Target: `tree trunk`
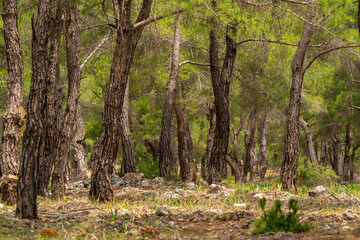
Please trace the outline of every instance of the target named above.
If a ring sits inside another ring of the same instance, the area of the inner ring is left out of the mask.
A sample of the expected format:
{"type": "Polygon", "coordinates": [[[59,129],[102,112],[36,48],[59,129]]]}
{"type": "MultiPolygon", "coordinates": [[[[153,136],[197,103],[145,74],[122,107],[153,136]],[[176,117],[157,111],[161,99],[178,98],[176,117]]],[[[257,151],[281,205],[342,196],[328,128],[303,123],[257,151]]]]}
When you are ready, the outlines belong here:
{"type": "Polygon", "coordinates": [[[343,167],[342,160],[343,156],[342,155],[342,139],[338,136],[335,135],[335,136],[331,138],[333,142],[333,161],[332,166],[334,171],[335,171],[338,176],[342,176],[342,165],[343,167]]]}
{"type": "Polygon", "coordinates": [[[55,17],[54,9],[51,9],[52,13],[51,14],[52,18],[50,24],[50,28],[52,33],[49,37],[49,44],[48,67],[46,80],[45,99],[46,97],[45,107],[46,111],[45,116],[45,121],[44,144],[43,155],[41,159],[39,159],[39,163],[37,175],[37,194],[43,196],[47,195],[50,177],[56,155],[58,131],[58,127],[60,118],[57,111],[59,99],[62,99],[58,96],[59,80],[59,51],[64,21],[63,16],[63,3],[59,1],[57,8],[55,17]]]}
{"type": "Polygon", "coordinates": [[[43,139],[44,125],[43,121],[44,99],[44,83],[46,82],[47,70],[47,44],[50,19],[50,9],[54,8],[54,1],[42,0],[38,0],[38,10],[37,19],[34,27],[33,27],[32,50],[32,72],[29,98],[27,108],[27,122],[23,142],[22,153],[19,178],[17,188],[17,202],[16,215],[22,218],[29,218],[33,219],[38,217],[37,212],[37,200],[36,173],[39,159],[41,159],[41,154],[43,139]]]}
{"type": "Polygon", "coordinates": [[[354,145],[352,149],[351,159],[350,174],[350,181],[353,182],[354,180],[354,162],[356,154],[356,152],[360,146],[359,144],[355,145],[354,145]]]}
{"type": "Polygon", "coordinates": [[[213,105],[212,104],[209,108],[209,113],[208,117],[209,123],[209,128],[207,140],[206,150],[206,154],[204,158],[202,159],[201,174],[204,180],[205,178],[206,180],[208,171],[207,165],[209,161],[211,154],[211,150],[213,146],[214,142],[215,133],[216,125],[216,119],[215,106],[213,105]]]}
{"type": "Polygon", "coordinates": [[[159,158],[160,176],[166,180],[170,180],[171,161],[174,161],[174,156],[173,152],[171,148],[171,144],[173,141],[171,132],[172,124],[172,115],[176,98],[177,81],[179,72],[180,47],[182,30],[181,25],[183,16],[181,12],[177,17],[177,23],[174,34],[171,68],[170,76],[168,81],[166,98],[164,105],[162,119],[160,141],[160,160],[159,158]]]}
{"type": "Polygon", "coordinates": [[[352,167],[351,160],[351,155],[352,135],[352,119],[353,111],[352,104],[350,104],[349,109],[348,119],[348,123],[346,127],[345,147],[344,156],[343,174],[342,176],[344,181],[350,181],[350,172],[352,167]]]}
{"type": "Polygon", "coordinates": [[[312,163],[317,163],[317,159],[316,154],[313,143],[313,139],[311,131],[310,124],[306,122],[303,118],[300,117],[299,119],[300,125],[303,129],[305,133],[306,137],[307,149],[311,164],[312,163]]]}
{"type": "Polygon", "coordinates": [[[327,142],[327,140],[324,134],[323,134],[321,138],[321,151],[320,162],[323,166],[327,166],[328,160],[327,142]]]}
{"type": "MultiPolygon", "coordinates": [[[[112,188],[111,177],[113,170],[113,164],[116,159],[120,134],[120,127],[121,115],[128,78],[136,46],[143,30],[144,25],[134,28],[134,24],[131,21],[131,1],[119,0],[119,5],[123,7],[120,10],[117,31],[116,44],[110,74],[109,87],[106,96],[103,117],[103,138],[100,138],[102,144],[98,141],[94,150],[95,154],[92,174],[91,179],[91,187],[89,197],[94,200],[105,201],[109,201],[113,199],[113,192],[112,188]]],[[[152,0],[143,0],[141,9],[135,23],[148,19],[151,8],[152,0]]]]}
{"type": "MultiPolygon", "coordinates": [[[[216,119],[216,126],[215,130],[214,143],[211,150],[211,154],[208,163],[208,167],[207,180],[210,184],[220,182],[222,181],[221,176],[222,163],[226,161],[227,151],[229,139],[229,127],[230,123],[229,102],[229,93],[230,81],[234,64],[236,57],[236,45],[234,40],[228,35],[226,35],[226,53],[222,68],[220,66],[218,52],[218,41],[216,35],[215,30],[211,30],[210,33],[210,69],[214,95],[215,99],[216,119]]],[[[235,28],[229,25],[227,31],[235,32],[235,28]]]]}
{"type": "Polygon", "coordinates": [[[74,136],[73,135],[71,146],[72,144],[72,180],[83,180],[87,179],[87,160],[85,152],[84,144],[85,136],[85,123],[82,114],[80,102],[79,101],[77,102],[76,111],[75,122],[76,128],[74,136]]]}
{"type": "Polygon", "coordinates": [[[316,28],[316,26],[305,21],[301,38],[291,64],[292,76],[292,83],[290,93],[290,97],[289,106],[287,112],[286,129],[284,153],[284,156],[281,169],[281,182],[283,190],[288,190],[292,188],[296,188],[295,184],[296,170],[298,165],[299,151],[299,140],[300,136],[299,129],[299,123],[301,100],[302,85],[306,69],[306,59],[308,47],[316,28]]]}
{"type": "Polygon", "coordinates": [[[122,166],[123,174],[130,173],[135,173],[136,169],[133,154],[133,149],[132,145],[130,132],[129,125],[129,81],[127,83],[124,99],[123,107],[121,115],[120,125],[120,130],[122,149],[122,166]]]}
{"type": "Polygon", "coordinates": [[[259,153],[258,155],[260,159],[260,179],[262,182],[265,178],[265,176],[268,166],[268,161],[267,142],[267,137],[269,129],[269,123],[268,116],[268,112],[267,112],[263,115],[262,120],[262,122],[260,126],[259,141],[259,153]]]}
{"type": "Polygon", "coordinates": [[[59,131],[59,135],[56,160],[54,170],[52,176],[52,197],[57,198],[63,197],[65,193],[65,179],[66,167],[68,167],[68,160],[70,149],[70,145],[72,137],[77,105],[79,96],[80,86],[80,72],[79,49],[80,39],[79,16],[79,8],[77,4],[72,5],[68,5],[67,11],[66,28],[66,48],[68,77],[68,91],[67,104],[61,128],[59,131]]]}
{"type": "Polygon", "coordinates": [[[172,156],[173,156],[172,160],[170,163],[170,170],[174,172],[176,174],[178,174],[179,170],[179,160],[178,153],[176,148],[175,139],[175,135],[176,125],[175,123],[176,119],[172,118],[171,133],[171,138],[170,147],[172,152],[172,156]]]}
{"type": "Polygon", "coordinates": [[[3,7],[2,14],[4,29],[4,36],[6,52],[7,69],[8,73],[7,88],[7,100],[5,112],[3,116],[3,130],[1,147],[0,152],[1,178],[1,200],[12,206],[16,203],[17,195],[16,189],[19,171],[21,147],[23,128],[25,121],[25,110],[22,105],[23,101],[23,81],[24,75],[22,55],[22,51],[20,43],[20,36],[18,28],[17,0],[3,0],[3,7]]]}
{"type": "MultiPolygon", "coordinates": [[[[183,182],[187,181],[191,181],[196,182],[196,167],[195,162],[193,156],[193,143],[191,137],[190,127],[189,122],[189,110],[185,107],[181,108],[180,102],[175,105],[175,110],[177,121],[178,144],[178,148],[180,167],[180,176],[183,182]]],[[[185,95],[183,90],[183,96],[185,95]]]]}
{"type": "Polygon", "coordinates": [[[255,135],[257,127],[257,120],[258,116],[257,109],[253,108],[250,112],[247,127],[244,138],[246,153],[246,157],[244,165],[243,176],[242,182],[243,180],[244,184],[247,180],[247,175],[249,169],[250,171],[250,181],[257,182],[261,181],[260,180],[260,161],[256,153],[255,135]]]}

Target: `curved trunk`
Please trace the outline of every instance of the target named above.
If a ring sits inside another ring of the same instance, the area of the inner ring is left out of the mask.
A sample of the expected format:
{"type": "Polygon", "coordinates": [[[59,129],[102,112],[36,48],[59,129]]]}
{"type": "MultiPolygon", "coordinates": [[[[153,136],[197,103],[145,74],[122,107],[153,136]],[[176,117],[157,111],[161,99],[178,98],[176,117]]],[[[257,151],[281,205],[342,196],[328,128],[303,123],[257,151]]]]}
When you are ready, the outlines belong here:
{"type": "MultiPolygon", "coordinates": [[[[110,74],[109,87],[106,95],[103,116],[103,136],[99,142],[98,140],[93,154],[97,154],[93,158],[94,160],[91,179],[91,187],[89,195],[91,199],[102,201],[109,201],[113,199],[113,194],[111,178],[113,171],[113,164],[116,159],[120,134],[120,127],[121,115],[128,78],[136,46],[143,30],[144,26],[135,28],[131,20],[131,1],[120,0],[119,3],[122,8],[119,14],[119,19],[117,31],[116,44],[110,74]]],[[[152,0],[143,0],[142,7],[139,13],[136,23],[140,22],[148,18],[151,8],[152,0]]]]}
{"type": "MultiPolygon", "coordinates": [[[[236,45],[234,40],[228,35],[226,37],[226,54],[222,68],[220,68],[218,53],[218,43],[215,31],[211,29],[210,34],[210,69],[214,95],[215,99],[216,119],[216,124],[214,142],[213,146],[212,146],[210,158],[208,162],[208,171],[207,180],[210,184],[220,182],[222,181],[222,165],[226,160],[229,137],[230,114],[229,111],[229,95],[230,81],[236,56],[236,45]]],[[[234,32],[235,28],[229,25],[228,27],[228,31],[234,32]]]]}
{"type": "Polygon", "coordinates": [[[51,22],[50,28],[54,34],[50,35],[49,44],[49,53],[48,68],[46,80],[45,99],[46,97],[45,108],[46,110],[45,119],[44,146],[43,155],[39,162],[37,181],[37,194],[43,196],[47,196],[49,182],[56,155],[59,119],[60,120],[57,110],[59,99],[63,99],[58,95],[59,81],[59,53],[60,43],[64,21],[63,16],[63,10],[62,3],[59,2],[56,13],[56,17],[51,22]]]}
{"type": "Polygon", "coordinates": [[[7,100],[5,112],[3,116],[3,129],[0,153],[1,177],[1,199],[8,204],[12,205],[16,203],[17,193],[16,189],[19,171],[21,147],[23,128],[25,121],[25,110],[22,105],[23,101],[23,67],[22,52],[20,44],[20,36],[18,28],[17,0],[3,0],[3,7],[2,16],[4,24],[4,36],[6,52],[7,69],[8,73],[7,88],[7,100]]]}
{"type": "Polygon", "coordinates": [[[171,164],[174,160],[174,153],[171,146],[173,142],[171,131],[172,125],[172,115],[174,107],[176,96],[177,82],[179,71],[180,47],[182,30],[181,23],[183,16],[181,12],[177,18],[177,24],[175,29],[172,53],[171,71],[167,86],[167,90],[166,97],[163,109],[162,121],[161,126],[160,145],[160,159],[159,157],[160,176],[166,180],[170,180],[170,176],[171,164]]]}
{"type": "Polygon", "coordinates": [[[133,154],[133,150],[130,133],[129,124],[129,80],[126,87],[123,106],[120,123],[121,124],[120,131],[121,136],[122,152],[122,158],[123,156],[122,164],[122,168],[123,174],[136,172],[136,169],[133,154]]]}
{"type": "Polygon", "coordinates": [[[317,26],[305,22],[301,38],[291,64],[292,76],[292,81],[290,95],[289,106],[287,110],[286,131],[284,151],[284,156],[281,169],[281,180],[282,188],[285,190],[296,188],[295,182],[296,170],[298,165],[299,151],[299,141],[300,137],[299,128],[299,123],[301,100],[302,85],[304,77],[306,65],[306,59],[308,47],[317,26]]]}
{"type": "Polygon", "coordinates": [[[37,218],[37,198],[36,173],[39,159],[41,158],[41,154],[43,141],[44,124],[43,120],[44,100],[44,83],[46,82],[47,70],[47,44],[50,19],[50,11],[54,6],[54,1],[42,0],[38,0],[38,11],[36,23],[33,29],[32,48],[32,72],[29,98],[27,108],[27,120],[22,149],[23,148],[20,166],[20,171],[17,188],[18,197],[17,202],[16,215],[22,218],[37,218]]]}

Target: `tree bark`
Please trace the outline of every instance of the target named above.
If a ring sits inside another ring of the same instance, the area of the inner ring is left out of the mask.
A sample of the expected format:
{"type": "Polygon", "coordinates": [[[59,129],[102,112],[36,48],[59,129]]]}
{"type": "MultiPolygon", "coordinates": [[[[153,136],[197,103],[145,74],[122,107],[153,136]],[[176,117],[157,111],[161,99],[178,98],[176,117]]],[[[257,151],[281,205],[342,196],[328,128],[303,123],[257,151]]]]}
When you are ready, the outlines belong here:
{"type": "Polygon", "coordinates": [[[358,144],[357,144],[353,146],[352,150],[351,159],[350,174],[350,181],[353,182],[354,180],[354,162],[356,154],[356,151],[359,149],[360,145],[358,144]]]}
{"type": "Polygon", "coordinates": [[[49,45],[48,66],[47,75],[45,85],[46,86],[45,93],[45,107],[46,111],[45,116],[45,121],[44,144],[43,155],[39,162],[37,177],[37,194],[43,196],[47,196],[49,182],[56,155],[58,132],[58,128],[60,117],[58,114],[57,109],[61,98],[58,93],[59,83],[59,52],[64,20],[63,17],[64,12],[62,4],[64,3],[60,2],[57,5],[56,16],[52,8],[50,27],[49,45]]]}
{"type": "Polygon", "coordinates": [[[351,160],[351,155],[352,135],[352,119],[353,111],[352,104],[350,104],[349,109],[348,119],[348,123],[346,127],[345,147],[344,156],[343,173],[342,177],[344,181],[350,181],[350,172],[352,167],[351,160]]]}
{"type": "Polygon", "coordinates": [[[191,181],[196,182],[196,167],[195,162],[193,156],[193,145],[191,137],[189,122],[189,110],[185,107],[181,109],[179,102],[175,106],[175,110],[177,121],[178,143],[178,148],[180,167],[180,176],[183,182],[187,181],[191,181]]]}
{"type": "MultiPolygon", "coordinates": [[[[222,68],[220,66],[218,52],[218,41],[216,35],[215,30],[211,30],[210,33],[210,69],[214,95],[215,99],[216,119],[216,126],[215,130],[214,143],[212,147],[210,157],[208,163],[208,167],[207,180],[210,184],[220,182],[222,181],[221,175],[222,163],[226,161],[227,150],[229,139],[229,127],[230,123],[229,102],[229,93],[230,81],[234,64],[236,57],[236,45],[234,40],[228,35],[226,37],[226,52],[222,68]]],[[[229,25],[227,31],[235,32],[234,27],[229,25]]]]}
{"type": "MultiPolygon", "coordinates": [[[[111,177],[113,170],[113,164],[116,159],[120,134],[120,127],[121,115],[128,78],[136,46],[143,30],[144,26],[134,28],[134,25],[131,21],[131,1],[119,0],[119,5],[123,7],[120,9],[117,31],[116,44],[110,74],[109,87],[106,96],[103,117],[103,138],[100,138],[102,144],[97,142],[94,151],[96,153],[91,179],[91,187],[89,197],[94,200],[105,201],[109,201],[113,199],[113,192],[112,188],[111,177]]],[[[143,0],[142,6],[135,23],[140,22],[148,18],[151,8],[152,0],[143,0]]]]}
{"type": "Polygon", "coordinates": [[[64,119],[63,118],[61,129],[59,129],[59,135],[57,151],[54,170],[52,176],[52,198],[58,198],[63,197],[65,193],[65,179],[66,165],[68,165],[68,159],[70,150],[70,146],[75,119],[76,109],[78,101],[80,88],[80,72],[79,49],[80,39],[79,16],[79,8],[77,4],[72,5],[68,5],[67,11],[66,28],[66,48],[67,62],[68,76],[67,74],[68,82],[68,90],[67,105],[65,110],[64,119]]]}
{"type": "Polygon", "coordinates": [[[303,129],[305,133],[306,137],[307,148],[310,160],[313,163],[317,163],[317,159],[316,154],[313,143],[313,139],[311,131],[310,124],[306,122],[303,118],[300,117],[299,119],[300,125],[303,129]]]}
{"type": "Polygon", "coordinates": [[[328,160],[327,142],[326,136],[323,134],[321,138],[321,151],[320,162],[323,166],[327,166],[328,160]]]}
{"type": "Polygon", "coordinates": [[[342,169],[343,164],[342,162],[343,158],[342,153],[342,140],[339,136],[335,135],[334,137],[331,137],[331,139],[333,143],[333,160],[332,165],[333,169],[338,176],[342,176],[342,172],[343,168],[342,169]]]}
{"type": "Polygon", "coordinates": [[[258,155],[260,159],[260,179],[262,182],[265,178],[265,176],[268,166],[268,161],[267,142],[267,137],[269,129],[269,123],[268,116],[268,112],[267,112],[263,115],[262,120],[262,122],[259,129],[260,130],[259,137],[259,153],[258,155]]]}
{"type": "Polygon", "coordinates": [[[174,161],[174,153],[172,150],[171,145],[173,141],[171,132],[172,124],[172,115],[176,98],[177,82],[179,71],[180,50],[181,36],[182,32],[181,23],[183,16],[181,12],[177,17],[177,23],[175,28],[173,44],[172,55],[171,69],[170,76],[168,81],[167,88],[166,98],[164,103],[162,119],[160,141],[160,159],[159,157],[160,176],[166,180],[170,180],[171,161],[174,161]]]}
{"type": "Polygon", "coordinates": [[[28,218],[33,219],[38,217],[37,212],[37,194],[36,173],[39,159],[41,158],[41,153],[43,140],[44,124],[43,120],[44,100],[44,83],[46,82],[47,70],[47,51],[48,33],[50,22],[50,11],[54,6],[54,1],[42,0],[38,0],[38,12],[35,26],[33,26],[32,49],[32,72],[29,98],[27,108],[27,122],[23,142],[22,153],[19,178],[17,188],[17,202],[16,215],[22,218],[28,218]]]}
{"type": "Polygon", "coordinates": [[[290,93],[290,97],[289,106],[287,111],[286,130],[284,153],[284,156],[281,169],[281,179],[282,189],[287,190],[294,188],[296,188],[295,184],[296,170],[298,165],[299,151],[299,139],[300,135],[299,130],[299,123],[301,100],[302,85],[306,68],[307,51],[313,35],[316,29],[315,25],[305,22],[304,27],[300,41],[295,54],[292,60],[291,66],[292,74],[292,83],[290,93]]]}
{"type": "Polygon", "coordinates": [[[72,180],[83,180],[87,179],[87,160],[85,152],[84,144],[85,136],[85,123],[82,114],[80,102],[78,100],[76,108],[75,124],[76,128],[74,136],[73,136],[71,145],[72,145],[72,180]]]}
{"type": "Polygon", "coordinates": [[[250,181],[257,182],[261,181],[260,180],[260,160],[258,157],[256,152],[255,135],[257,127],[257,122],[258,116],[257,109],[253,108],[250,112],[247,127],[247,129],[245,133],[244,140],[246,152],[246,157],[244,165],[243,176],[242,182],[243,180],[244,184],[247,180],[248,169],[249,171],[250,169],[250,181]]]}
{"type": "Polygon", "coordinates": [[[120,125],[120,130],[122,149],[122,166],[123,174],[130,173],[135,173],[136,171],[135,163],[133,155],[133,149],[132,145],[130,132],[129,125],[129,81],[128,82],[126,88],[124,99],[123,107],[121,115],[120,125]]]}
{"type": "Polygon", "coordinates": [[[213,146],[214,142],[215,133],[216,125],[216,119],[215,106],[210,104],[208,117],[209,123],[209,128],[207,140],[206,150],[206,154],[204,158],[202,159],[201,168],[201,174],[203,178],[203,179],[207,179],[208,167],[208,163],[211,156],[211,150],[213,146]]]}
{"type": "Polygon", "coordinates": [[[17,195],[17,191],[16,189],[19,171],[21,147],[23,128],[25,121],[25,110],[22,105],[23,103],[23,95],[24,75],[22,53],[20,42],[20,36],[18,28],[17,0],[3,0],[3,7],[2,14],[4,29],[4,35],[6,54],[7,70],[8,74],[7,87],[7,99],[5,112],[3,116],[3,130],[1,147],[0,152],[1,178],[1,200],[12,206],[16,203],[17,195]]]}
{"type": "Polygon", "coordinates": [[[233,162],[229,155],[226,159],[227,162],[230,166],[235,176],[235,183],[239,183],[241,182],[243,166],[238,152],[238,137],[246,121],[246,120],[243,115],[238,126],[234,132],[233,141],[233,149],[232,153],[234,161],[233,162]]]}
{"type": "MultiPolygon", "coordinates": [[[[179,170],[179,161],[178,152],[176,148],[175,137],[175,130],[177,129],[176,124],[176,120],[177,119],[172,118],[171,133],[171,138],[170,147],[172,152],[172,156],[173,156],[172,160],[170,163],[170,170],[174,172],[176,174],[178,174],[179,170]]],[[[176,118],[176,116],[174,117],[176,118]]]]}

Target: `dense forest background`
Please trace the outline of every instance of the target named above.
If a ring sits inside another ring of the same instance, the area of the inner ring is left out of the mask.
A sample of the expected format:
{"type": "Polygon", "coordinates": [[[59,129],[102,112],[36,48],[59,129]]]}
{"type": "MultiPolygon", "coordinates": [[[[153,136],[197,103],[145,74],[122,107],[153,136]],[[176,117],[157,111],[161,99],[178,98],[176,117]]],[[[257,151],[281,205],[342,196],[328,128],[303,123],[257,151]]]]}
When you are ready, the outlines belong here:
{"type": "MultiPolygon", "coordinates": [[[[165,179],[195,181],[201,177],[214,184],[235,174],[235,181],[264,181],[266,170],[277,173],[281,179],[271,179],[282,183],[284,189],[294,188],[296,184],[311,184],[315,181],[334,181],[355,182],[359,171],[359,158],[356,152],[360,145],[360,96],[359,92],[360,72],[358,17],[358,5],[354,1],[319,0],[305,1],[299,0],[255,1],[240,0],[138,1],[50,1],[53,6],[41,8],[48,2],[40,1],[17,1],[17,17],[23,67],[23,101],[21,105],[27,114],[24,138],[22,149],[21,166],[33,166],[32,171],[42,172],[40,158],[50,156],[51,162],[45,163],[50,175],[53,165],[53,196],[63,196],[65,182],[80,178],[87,178],[87,168],[93,170],[91,195],[93,199],[110,200],[112,193],[103,176],[113,173],[113,163],[117,174],[122,175],[127,172],[142,172],[147,177],[162,175],[165,179]],[[50,73],[53,59],[57,59],[54,75],[48,75],[34,83],[36,69],[46,64],[45,72],[50,73]],[[37,134],[30,133],[32,119],[36,119],[36,110],[42,117],[43,124],[37,134]],[[45,30],[40,27],[41,16],[48,16],[48,26],[45,30]],[[35,140],[41,153],[26,153],[27,149],[33,149],[35,140]],[[45,41],[43,50],[35,43],[42,35],[45,41]],[[38,98],[40,111],[30,106],[38,98]],[[35,154],[33,162],[25,162],[30,154],[35,154]],[[47,55],[41,63],[41,53],[36,58],[36,51],[47,55]],[[54,184],[56,178],[60,178],[59,185],[54,184]],[[51,47],[58,45],[58,52],[51,47]]],[[[0,37],[0,116],[5,114],[9,92],[6,41],[0,37]]],[[[37,179],[35,194],[46,195],[50,176],[43,187],[37,179]]],[[[7,26],[0,20],[0,29],[3,34],[7,26]]],[[[11,0],[0,4],[2,10],[11,0]]],[[[4,131],[5,124],[1,123],[0,133],[4,131]]]]}

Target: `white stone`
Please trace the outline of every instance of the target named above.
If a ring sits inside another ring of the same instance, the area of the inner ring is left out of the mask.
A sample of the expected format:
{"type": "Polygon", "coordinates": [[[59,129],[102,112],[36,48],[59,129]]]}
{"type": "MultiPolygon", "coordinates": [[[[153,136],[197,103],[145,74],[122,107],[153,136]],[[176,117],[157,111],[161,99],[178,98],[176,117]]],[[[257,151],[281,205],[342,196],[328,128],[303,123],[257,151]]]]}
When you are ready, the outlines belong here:
{"type": "Polygon", "coordinates": [[[246,208],[246,204],[242,203],[241,204],[237,203],[236,204],[235,202],[234,207],[242,208],[246,208]]]}

